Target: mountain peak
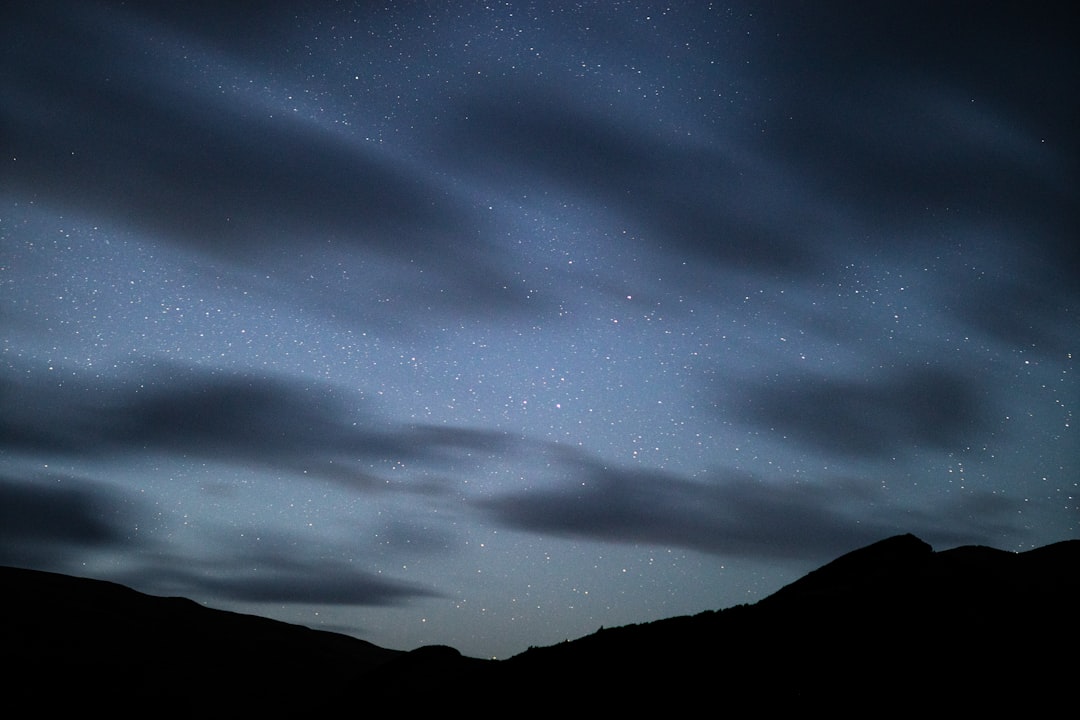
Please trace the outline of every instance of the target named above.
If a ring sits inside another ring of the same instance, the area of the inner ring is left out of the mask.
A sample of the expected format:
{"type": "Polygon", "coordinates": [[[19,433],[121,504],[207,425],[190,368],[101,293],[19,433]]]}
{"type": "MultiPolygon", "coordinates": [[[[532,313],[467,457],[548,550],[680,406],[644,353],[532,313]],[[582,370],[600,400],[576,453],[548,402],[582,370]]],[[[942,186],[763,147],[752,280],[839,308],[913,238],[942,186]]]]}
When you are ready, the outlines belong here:
{"type": "Polygon", "coordinates": [[[827,597],[859,586],[866,587],[876,585],[884,581],[895,582],[896,578],[904,576],[914,568],[927,562],[935,553],[929,544],[912,534],[908,533],[887,538],[845,554],[786,586],[761,602],[766,604],[827,597]]]}

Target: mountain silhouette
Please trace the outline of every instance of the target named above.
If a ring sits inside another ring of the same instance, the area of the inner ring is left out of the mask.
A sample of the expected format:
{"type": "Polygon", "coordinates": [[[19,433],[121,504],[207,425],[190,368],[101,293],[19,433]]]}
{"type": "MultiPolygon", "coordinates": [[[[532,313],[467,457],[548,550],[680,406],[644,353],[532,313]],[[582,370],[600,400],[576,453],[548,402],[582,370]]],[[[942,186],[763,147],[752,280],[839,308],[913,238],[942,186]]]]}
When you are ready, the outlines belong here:
{"type": "Polygon", "coordinates": [[[1051,710],[1071,697],[1077,677],[1077,610],[1080,606],[1080,540],[1071,540],[1018,554],[975,545],[939,552],[913,536],[904,534],[843,555],[755,604],[610,629],[554,646],[535,648],[504,661],[476,660],[447,647],[427,647],[408,652],[381,648],[356,638],[246,615],[210,609],[186,599],[151,597],[117,584],[29,570],[0,567],[3,640],[10,667],[6,672],[7,700],[36,714],[97,708],[115,715],[200,716],[233,713],[276,717],[393,708],[540,710],[578,713],[584,710],[693,709],[704,703],[739,711],[824,709],[844,714],[908,711],[1051,710]]]}

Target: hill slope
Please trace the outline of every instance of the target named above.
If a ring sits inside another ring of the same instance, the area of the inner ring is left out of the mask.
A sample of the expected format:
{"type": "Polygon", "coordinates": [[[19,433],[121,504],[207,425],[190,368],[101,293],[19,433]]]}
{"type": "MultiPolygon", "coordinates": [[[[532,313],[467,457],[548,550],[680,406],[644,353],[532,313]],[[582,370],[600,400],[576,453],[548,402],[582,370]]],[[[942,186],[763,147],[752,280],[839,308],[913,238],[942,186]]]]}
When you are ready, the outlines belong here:
{"type": "Polygon", "coordinates": [[[150,597],[116,584],[13,568],[0,568],[3,646],[15,663],[7,678],[8,698],[45,710],[101,708],[117,714],[195,715],[234,712],[280,716],[336,711],[343,707],[474,705],[492,689],[535,707],[557,709],[571,697],[593,708],[631,708],[662,701],[668,708],[715,699],[779,710],[822,706],[853,711],[888,696],[890,706],[916,707],[926,702],[969,709],[1023,699],[1028,710],[1070,692],[1076,675],[1077,609],[1080,605],[1080,539],[1019,554],[975,546],[939,552],[909,534],[891,538],[840,557],[754,605],[612,629],[547,648],[534,648],[504,662],[465,659],[452,648],[423,648],[409,653],[384,649],[356,639],[255,617],[208,609],[185,599],[150,597]]]}

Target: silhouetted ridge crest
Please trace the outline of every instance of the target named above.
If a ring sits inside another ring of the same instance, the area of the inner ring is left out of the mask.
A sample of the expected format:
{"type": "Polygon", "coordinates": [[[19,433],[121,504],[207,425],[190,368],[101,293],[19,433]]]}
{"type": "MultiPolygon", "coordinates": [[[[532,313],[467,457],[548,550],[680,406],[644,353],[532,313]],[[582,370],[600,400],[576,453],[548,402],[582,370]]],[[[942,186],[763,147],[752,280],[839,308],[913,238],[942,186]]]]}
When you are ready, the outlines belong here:
{"type": "Polygon", "coordinates": [[[860,590],[864,591],[874,588],[882,590],[889,589],[900,579],[926,563],[934,554],[932,546],[911,534],[906,534],[888,538],[848,553],[807,574],[758,603],[770,605],[775,603],[821,601],[836,599],[860,590]]]}
{"type": "Polygon", "coordinates": [[[153,598],[116,584],[0,567],[0,635],[13,662],[8,695],[41,711],[104,708],[121,715],[143,716],[169,697],[173,714],[195,715],[205,707],[247,715],[325,714],[348,706],[429,708],[474,707],[485,692],[527,701],[531,709],[556,712],[572,697],[576,708],[632,710],[648,699],[690,711],[722,695],[728,702],[799,712],[817,708],[853,713],[887,697],[890,707],[917,712],[931,703],[940,710],[998,710],[1005,699],[1024,703],[1028,713],[1046,714],[1071,697],[1076,678],[1072,657],[1080,639],[1075,613],[1080,604],[1080,539],[1018,554],[974,545],[938,552],[912,535],[902,535],[845,554],[755,604],[603,630],[577,640],[532,649],[500,663],[464,657],[453,648],[437,646],[406,652],[384,649],[356,639],[261,618],[213,610],[179,598],[153,598]]]}

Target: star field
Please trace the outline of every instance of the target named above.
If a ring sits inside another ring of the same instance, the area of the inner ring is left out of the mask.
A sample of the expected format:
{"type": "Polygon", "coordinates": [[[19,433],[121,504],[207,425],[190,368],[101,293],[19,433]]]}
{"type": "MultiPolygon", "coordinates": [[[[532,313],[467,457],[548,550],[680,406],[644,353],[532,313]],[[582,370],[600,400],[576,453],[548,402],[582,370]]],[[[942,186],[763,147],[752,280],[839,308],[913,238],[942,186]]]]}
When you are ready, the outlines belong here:
{"type": "Polygon", "coordinates": [[[838,554],[897,533],[913,532],[937,548],[980,543],[1018,551],[1080,534],[1077,352],[1080,332],[1077,250],[1076,50],[1064,19],[1011,4],[853,8],[842,4],[466,3],[460,7],[405,3],[270,3],[256,15],[216,3],[16,2],[2,10],[0,198],[0,562],[114,580],[141,590],[349,633],[393,649],[441,642],[474,656],[505,656],[607,627],[752,602],[838,554]]]}

